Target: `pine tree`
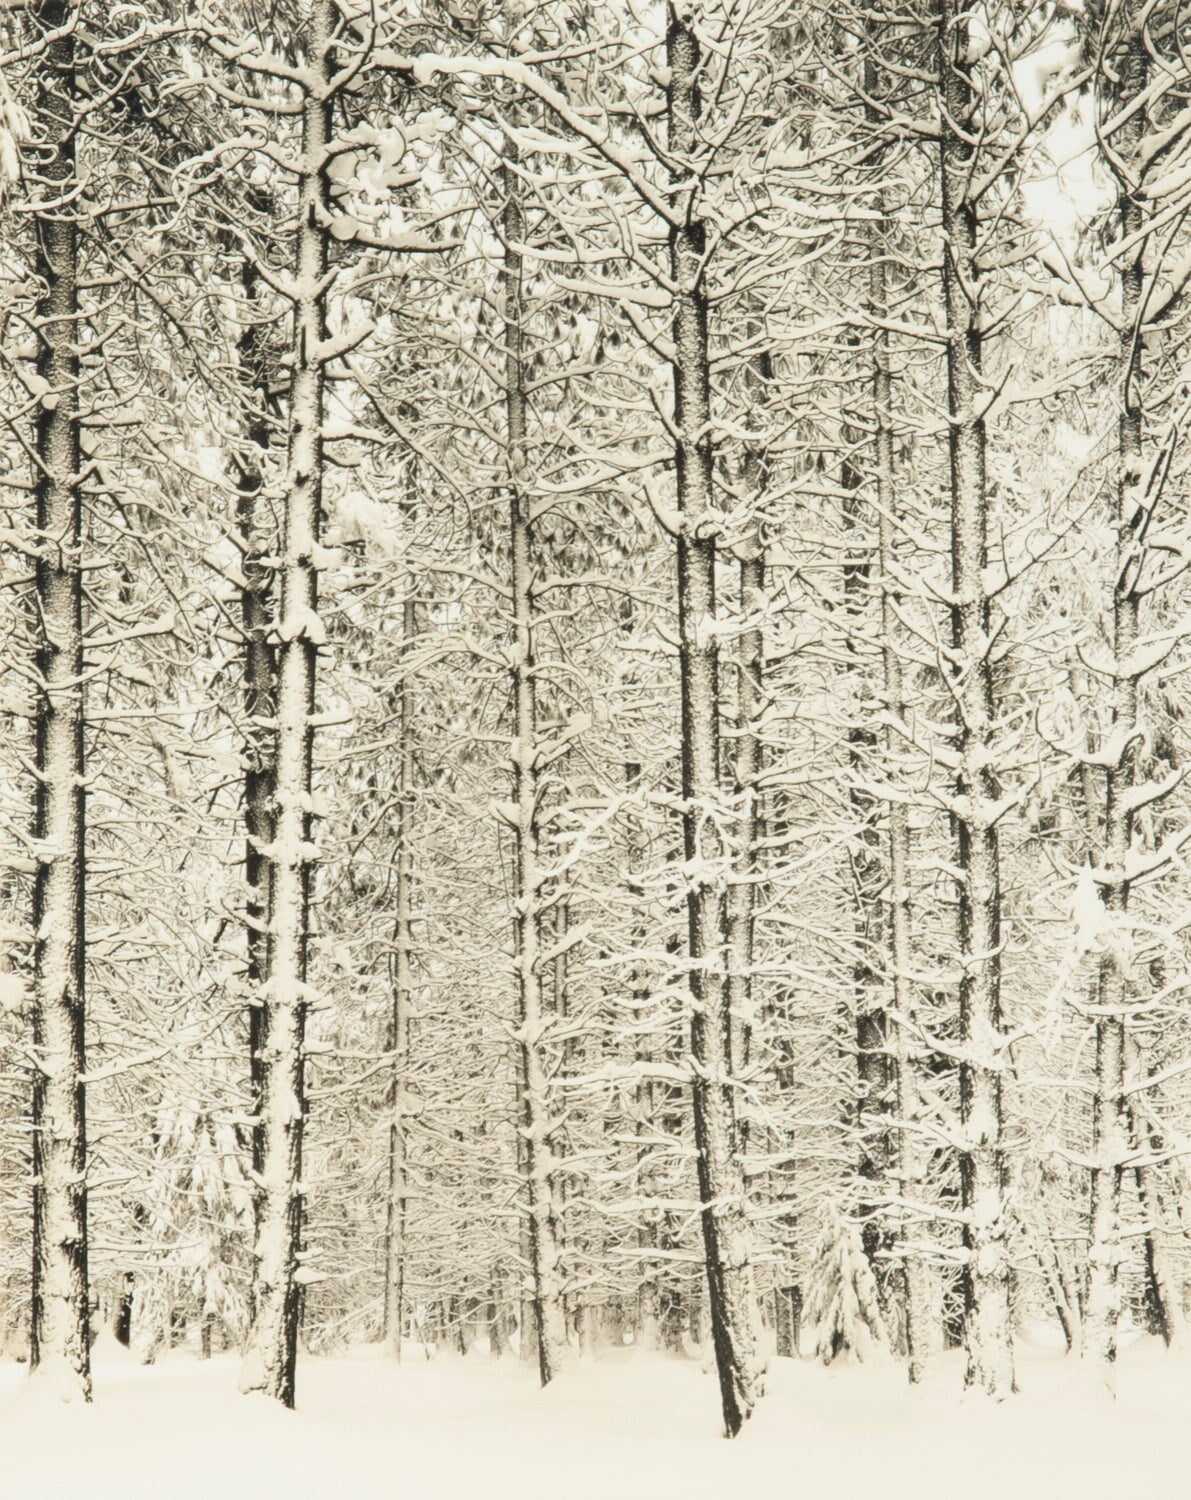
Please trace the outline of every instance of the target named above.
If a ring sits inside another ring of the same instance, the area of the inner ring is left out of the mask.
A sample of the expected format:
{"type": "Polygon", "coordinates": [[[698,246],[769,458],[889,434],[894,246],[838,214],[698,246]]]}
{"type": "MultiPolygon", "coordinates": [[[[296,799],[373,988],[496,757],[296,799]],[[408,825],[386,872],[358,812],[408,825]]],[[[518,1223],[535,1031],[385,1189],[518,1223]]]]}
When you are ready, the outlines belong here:
{"type": "Polygon", "coordinates": [[[34,831],[38,856],[33,895],[34,967],[33,1017],[34,1081],[32,1109],[34,1197],[31,1369],[45,1374],[64,1397],[90,1398],[87,1233],[87,1147],[85,1101],[85,815],[83,607],[84,530],[80,435],[81,391],[80,239],[74,204],[77,181],[76,10],[60,0],[49,0],[32,14],[43,49],[36,104],[37,156],[28,166],[38,275],[44,290],[37,309],[38,336],[34,492],[36,510],[35,615],[37,623],[36,796],[34,831]]]}
{"type": "Polygon", "coordinates": [[[314,0],[303,20],[302,45],[308,59],[310,81],[303,89],[293,264],[294,344],[289,403],[277,622],[276,763],[271,791],[275,809],[267,847],[267,938],[259,1023],[254,1037],[259,1084],[259,1189],[253,1319],[240,1382],[242,1391],[260,1390],[293,1406],[300,1292],[297,1276],[302,1245],[302,1139],[306,1108],[304,1038],[309,997],[308,970],[311,889],[316,848],[312,840],[312,768],[317,652],[326,635],[318,615],[319,528],[323,499],[323,436],[326,366],[341,350],[328,339],[328,177],[337,16],[330,0],[314,0]]]}

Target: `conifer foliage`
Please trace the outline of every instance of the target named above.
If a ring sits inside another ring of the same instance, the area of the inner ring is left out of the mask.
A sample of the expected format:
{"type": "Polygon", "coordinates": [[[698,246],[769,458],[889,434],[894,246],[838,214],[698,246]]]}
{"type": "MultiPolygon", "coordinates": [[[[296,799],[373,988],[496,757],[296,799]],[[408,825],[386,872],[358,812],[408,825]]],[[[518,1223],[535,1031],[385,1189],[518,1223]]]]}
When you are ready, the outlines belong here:
{"type": "Polygon", "coordinates": [[[40,0],[4,10],[0,35],[0,1341],[65,1398],[90,1400],[89,1345],[102,1321],[147,1360],[170,1342],[243,1351],[241,1387],[294,1405],[300,1353],[360,1343],[533,1360],[544,1385],[605,1344],[708,1353],[731,1437],[763,1398],[767,1357],[899,1359],[916,1382],[936,1349],[962,1342],[969,1386],[999,1401],[1014,1393],[1016,1332],[1053,1318],[1094,1382],[1111,1388],[1124,1326],[1185,1338],[1188,1243],[1188,788],[1187,286],[1191,285],[1191,19],[1171,6],[792,5],[785,0],[451,3],[40,0]]]}

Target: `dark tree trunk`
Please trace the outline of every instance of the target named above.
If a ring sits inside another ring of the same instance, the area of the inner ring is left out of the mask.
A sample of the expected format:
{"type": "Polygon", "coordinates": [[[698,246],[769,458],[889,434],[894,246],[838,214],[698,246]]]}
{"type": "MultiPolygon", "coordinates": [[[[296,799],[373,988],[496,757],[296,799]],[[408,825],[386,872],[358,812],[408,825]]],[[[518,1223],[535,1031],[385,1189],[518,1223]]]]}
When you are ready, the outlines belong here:
{"type": "Polygon", "coordinates": [[[294,360],[291,390],[277,637],[277,721],[272,840],[269,846],[267,967],[259,1059],[260,1145],[253,1318],[240,1379],[241,1390],[263,1392],[292,1407],[301,1303],[298,1270],[302,1236],[302,1142],[305,1113],[305,1035],[310,901],[315,850],[312,840],[313,726],[317,653],[323,634],[318,617],[317,559],[323,483],[323,427],[327,325],[327,151],[332,135],[329,83],[337,13],[331,0],[314,0],[305,22],[310,77],[302,107],[302,154],[295,250],[294,360]]]}
{"type": "Polygon", "coordinates": [[[391,1001],[387,1046],[391,1059],[389,1098],[390,1120],[385,1259],[384,1339],[393,1356],[400,1361],[404,1303],[408,1185],[408,1142],[406,1118],[406,1077],[409,1063],[412,990],[413,857],[412,844],[415,787],[414,678],[404,659],[416,638],[418,609],[412,597],[412,580],[402,608],[402,674],[399,698],[400,775],[396,832],[396,879],[392,958],[390,963],[391,1001]]]}
{"type": "Polygon", "coordinates": [[[941,162],[944,302],[946,311],[952,556],[951,662],[947,679],[956,705],[958,767],[953,805],[959,875],[959,956],[963,972],[959,988],[960,1175],[963,1222],[966,1380],[999,1400],[1014,1391],[1014,1369],[1011,1331],[1002,1086],[1005,1041],[1001,1012],[1001,915],[999,813],[1000,788],[995,768],[996,701],[992,673],[989,599],[982,578],[987,559],[988,501],[984,412],[988,394],[982,378],[983,345],[978,213],[972,194],[975,145],[968,129],[979,98],[968,70],[969,20],[950,0],[942,0],[938,21],[938,59],[941,82],[941,162]]]}
{"type": "MultiPolygon", "coordinates": [[[[707,291],[705,277],[707,234],[695,186],[674,193],[672,206],[679,219],[669,231],[673,295],[675,468],[680,525],[677,541],[684,843],[689,879],[688,905],[694,1122],[711,1327],[726,1431],[735,1436],[753,1410],[760,1388],[745,1181],[739,1151],[731,1017],[726,979],[726,922],[722,884],[726,855],[720,828],[724,811],[720,782],[719,663],[715,577],[717,547],[714,524],[707,291]]],[[[701,150],[700,45],[690,22],[671,4],[667,35],[669,151],[694,173],[701,150]]]]}
{"type": "MultiPolygon", "coordinates": [[[[276,694],[274,651],[269,642],[272,572],[266,561],[278,549],[269,507],[263,501],[263,459],[270,442],[268,375],[260,349],[260,331],[253,318],[259,278],[247,262],[242,276],[246,321],[238,345],[246,403],[251,403],[244,455],[237,476],[237,523],[243,548],[241,618],[244,643],[243,694],[246,726],[244,794],[246,983],[249,991],[248,1027],[251,1107],[251,1161],[258,1179],[263,1169],[262,1106],[266,1007],[262,995],[266,967],[269,861],[265,852],[273,841],[273,818],[276,694]]],[[[254,1196],[254,1210],[259,1207],[259,1196],[254,1196]]]]}
{"type": "Polygon", "coordinates": [[[38,171],[36,195],[66,205],[33,213],[37,274],[44,289],[39,302],[37,372],[44,385],[36,422],[34,495],[36,511],[36,792],[34,836],[41,851],[34,878],[33,1069],[32,1121],[33,1199],[31,1370],[44,1375],[65,1398],[90,1399],[85,1088],[85,796],[82,579],[84,532],[80,476],[79,239],[70,199],[75,182],[75,41],[71,5],[52,0],[34,11],[38,29],[53,36],[41,61],[35,118],[39,135],[52,152],[38,171]]]}
{"type": "MultiPolygon", "coordinates": [[[[1118,749],[1106,768],[1103,797],[1104,819],[1099,863],[1106,871],[1100,890],[1108,918],[1119,931],[1128,921],[1130,891],[1127,866],[1133,842],[1135,799],[1142,736],[1138,729],[1139,682],[1126,664],[1138,640],[1140,604],[1138,532],[1147,514],[1143,494],[1144,466],[1142,389],[1144,340],[1138,335],[1146,292],[1144,209],[1126,174],[1118,179],[1117,234],[1130,251],[1121,267],[1121,311],[1117,480],[1113,521],[1118,540],[1112,604],[1110,649],[1117,666],[1111,685],[1111,741],[1118,749]]],[[[1090,1227],[1084,1351],[1102,1385],[1114,1390],[1118,1324],[1122,1308],[1120,1265],[1123,1254],[1121,1215],[1122,1182],[1132,1147],[1126,1084],[1127,1014],[1134,1002],[1131,959],[1122,940],[1104,942],[1097,975],[1090,1227]]],[[[1117,130],[1111,149],[1127,175],[1135,168],[1145,126],[1145,111],[1138,107],[1148,72],[1145,40],[1139,29],[1126,42],[1119,61],[1118,89],[1110,92],[1104,113],[1132,102],[1134,111],[1117,130]]]]}
{"type": "Polygon", "coordinates": [[[506,140],[505,203],[501,226],[504,245],[505,412],[509,479],[512,606],[515,640],[511,677],[514,723],[512,750],[515,859],[514,959],[517,979],[523,1145],[522,1152],[528,1207],[528,1247],[533,1286],[533,1318],[540,1378],[545,1386],[565,1363],[568,1347],[563,1296],[557,1185],[551,1163],[550,1085],[544,1040],[547,1017],[542,971],[542,885],[539,816],[540,776],[537,739],[533,518],[527,467],[528,408],[524,348],[523,246],[525,229],[515,148],[506,140]]]}

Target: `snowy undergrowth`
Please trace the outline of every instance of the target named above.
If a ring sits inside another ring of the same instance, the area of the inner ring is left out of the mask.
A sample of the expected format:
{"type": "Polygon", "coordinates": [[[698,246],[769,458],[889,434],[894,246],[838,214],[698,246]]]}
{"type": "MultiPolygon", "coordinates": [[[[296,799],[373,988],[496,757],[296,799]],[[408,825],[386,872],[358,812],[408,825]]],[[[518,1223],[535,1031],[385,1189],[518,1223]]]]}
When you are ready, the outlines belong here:
{"type": "Polygon", "coordinates": [[[960,1359],[940,1358],[923,1390],[910,1394],[898,1369],[773,1360],[762,1405],[746,1433],[732,1444],[717,1437],[718,1401],[714,1378],[695,1364],[628,1352],[586,1362],[545,1393],[516,1361],[452,1356],[393,1365],[371,1349],[340,1359],[304,1359],[299,1366],[299,1411],[284,1412],[264,1398],[236,1394],[237,1361],[230,1355],[203,1362],[179,1353],[146,1367],[108,1345],[95,1360],[95,1405],[85,1409],[35,1397],[17,1363],[0,1364],[0,1500],[272,1500],[500,1500],[697,1500],[808,1495],[820,1500],[995,1496],[1015,1500],[1058,1500],[1138,1493],[1185,1493],[1185,1429],[1191,1402],[1191,1356],[1168,1355],[1155,1341],[1143,1340],[1124,1352],[1117,1403],[1086,1392],[1075,1363],[1044,1347],[1019,1347],[1020,1396],[999,1407],[960,1394],[960,1359]]]}

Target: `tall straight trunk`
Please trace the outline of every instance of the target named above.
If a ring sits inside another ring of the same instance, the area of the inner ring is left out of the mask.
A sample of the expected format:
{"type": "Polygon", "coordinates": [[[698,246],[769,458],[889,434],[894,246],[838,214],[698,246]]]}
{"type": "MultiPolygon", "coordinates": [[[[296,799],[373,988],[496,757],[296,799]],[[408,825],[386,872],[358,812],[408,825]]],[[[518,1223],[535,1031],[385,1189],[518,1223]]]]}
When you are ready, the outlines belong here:
{"type": "MultiPolygon", "coordinates": [[[[763,751],[760,724],[765,705],[765,637],[763,621],[767,581],[761,506],[768,479],[765,435],[747,445],[740,468],[740,506],[748,508],[747,536],[736,546],[739,605],[742,625],[735,655],[736,695],[732,761],[733,793],[736,806],[732,867],[725,898],[726,950],[726,991],[730,1031],[729,1069],[736,1088],[736,1138],[742,1169],[753,1143],[741,1090],[752,1066],[756,1008],[755,964],[758,891],[762,876],[761,841],[764,827],[761,785],[763,751]]],[[[773,375],[772,359],[766,351],[750,361],[744,376],[751,409],[763,415],[768,402],[773,375]]]]}
{"type": "MultiPolygon", "coordinates": [[[[725,912],[721,884],[726,852],[719,824],[724,811],[719,766],[719,664],[716,632],[716,538],[709,522],[713,509],[713,452],[710,431],[710,373],[705,265],[707,235],[695,187],[684,187],[673,194],[672,209],[683,216],[669,231],[673,299],[675,468],[678,508],[683,518],[676,541],[680,650],[683,820],[687,868],[694,1126],[711,1324],[726,1432],[735,1435],[751,1413],[760,1390],[746,1187],[738,1147],[737,1109],[732,1064],[732,1024],[725,970],[725,912]]],[[[700,149],[700,45],[684,10],[670,4],[667,37],[669,150],[679,174],[688,163],[693,173],[700,149]]]]}
{"type": "MultiPolygon", "coordinates": [[[[637,1194],[644,1205],[637,1232],[640,1266],[636,1342],[643,1347],[657,1348],[659,1340],[660,1280],[662,1264],[658,1256],[660,1212],[648,1205],[657,1195],[657,1176],[652,1138],[656,1133],[654,1080],[647,1074],[655,1053],[654,1037],[638,1030],[634,1058],[642,1070],[635,1089],[636,1178],[637,1194]]],[[[645,832],[642,819],[634,810],[628,818],[628,893],[638,915],[633,928],[633,942],[640,947],[645,943],[645,832]]],[[[640,1026],[651,996],[644,963],[635,958],[631,970],[629,984],[633,1021],[640,1026]]],[[[623,763],[624,788],[629,798],[640,795],[642,784],[642,765],[628,758],[623,763]]],[[[622,625],[627,635],[632,626],[632,602],[630,598],[622,625]]]]}
{"type": "MultiPolygon", "coordinates": [[[[1115,754],[1105,774],[1101,896],[1109,921],[1116,930],[1103,945],[1097,975],[1090,1225],[1084,1352],[1102,1385],[1113,1391],[1122,1296],[1119,1269],[1123,1253],[1120,1216],[1122,1179],[1131,1147],[1126,1081],[1126,1018],[1131,1002],[1130,958],[1119,935],[1128,920],[1130,890],[1126,868],[1133,837],[1134,811],[1133,791],[1138,778],[1140,749],[1138,675],[1123,669],[1138,639],[1140,596],[1137,589],[1140,569],[1138,530],[1145,515],[1143,481],[1142,339],[1139,334],[1145,283],[1143,205],[1128,181],[1118,178],[1117,220],[1121,243],[1132,246],[1121,270],[1121,312],[1117,478],[1114,522],[1118,541],[1114,568],[1111,651],[1117,665],[1112,684],[1110,738],[1115,754]]],[[[1135,107],[1145,88],[1147,69],[1145,42],[1140,32],[1126,43],[1118,84],[1108,100],[1113,109],[1133,102],[1134,112],[1113,137],[1113,152],[1132,168],[1145,130],[1145,110],[1135,107]]]]}
{"type": "MultiPolygon", "coordinates": [[[[553,904],[544,922],[543,934],[552,956],[545,961],[549,974],[543,976],[548,988],[548,1012],[560,1022],[567,1033],[562,1041],[557,1075],[560,1089],[565,1091],[568,1078],[573,1078],[580,1069],[582,1056],[581,1039],[570,1032],[566,1024],[571,1017],[567,934],[571,924],[570,893],[560,881],[552,893],[553,904]]],[[[580,1181],[559,1170],[553,1177],[560,1259],[577,1255],[598,1258],[598,1250],[583,1232],[569,1232],[567,1201],[580,1186],[580,1181]]],[[[590,1353],[595,1324],[592,1307],[581,1286],[563,1290],[564,1318],[570,1341],[585,1355],[590,1353]]],[[[558,1138],[562,1151],[568,1147],[564,1131],[558,1138]]]]}
{"type": "Polygon", "coordinates": [[[536,732],[535,629],[532,490],[527,481],[527,404],[524,344],[523,242],[525,230],[515,147],[506,140],[505,201],[502,215],[505,361],[505,400],[509,477],[512,608],[515,639],[511,677],[514,722],[512,752],[515,853],[514,961],[517,980],[524,1144],[523,1151],[539,1375],[543,1386],[556,1376],[567,1355],[567,1337],[562,1285],[560,1229],[552,1151],[548,1070],[543,1042],[548,1021],[541,968],[542,938],[542,887],[539,816],[540,778],[536,732]]]}
{"type": "MultiPolygon", "coordinates": [[[[753,1011],[757,884],[760,873],[761,810],[759,784],[763,765],[759,720],[764,704],[764,634],[759,620],[742,631],[738,645],[735,744],[733,773],[740,810],[735,825],[736,847],[732,878],[726,895],[727,991],[732,1040],[731,1056],[732,1076],[739,1082],[750,1063],[754,1025],[753,1011]]],[[[766,585],[764,552],[759,540],[739,559],[738,574],[742,609],[761,610],[766,585]]]]}
{"type": "MultiPolygon", "coordinates": [[[[760,870],[762,744],[759,721],[764,707],[764,633],[761,620],[766,584],[765,554],[760,518],[753,516],[748,538],[737,546],[740,613],[746,624],[741,630],[736,653],[736,721],[733,727],[733,758],[734,795],[738,805],[733,866],[725,901],[727,976],[726,986],[731,1030],[730,1067],[738,1087],[750,1064],[754,1023],[754,972],[757,893],[760,870]]],[[[750,444],[741,467],[742,504],[757,509],[767,478],[763,444],[750,444]]],[[[746,383],[755,407],[763,411],[773,371],[770,357],[763,355],[750,362],[746,383]]],[[[747,1124],[739,1120],[739,1138],[742,1154],[747,1146],[747,1124]]]]}
{"type": "MultiPolygon", "coordinates": [[[[627,892],[634,915],[632,937],[635,953],[629,976],[630,1011],[637,1030],[633,1057],[640,1070],[635,1090],[634,1111],[636,1192],[642,1208],[638,1222],[639,1280],[635,1341],[638,1346],[657,1350],[662,1344],[664,1332],[674,1335],[676,1319],[672,1316],[663,1330],[662,1308],[667,1260],[664,1252],[675,1248],[667,1223],[669,1215],[654,1202],[661,1196],[663,1186],[657,1160],[657,1135],[662,1128],[659,1113],[676,1092],[672,1084],[661,1084],[649,1074],[659,1055],[659,1037],[641,1027],[653,1002],[650,968],[642,955],[648,936],[645,877],[648,855],[648,834],[643,806],[630,806],[626,818],[627,892]]],[[[642,764],[628,747],[622,766],[626,798],[640,799],[645,786],[642,764]]],[[[627,639],[634,629],[636,605],[633,595],[625,595],[620,602],[620,629],[627,639]]],[[[672,1310],[676,1302],[672,1294],[667,1305],[672,1310]]]]}
{"type": "MultiPolygon", "coordinates": [[[[1143,1094],[1134,1090],[1129,1097],[1128,1133],[1134,1151],[1151,1158],[1134,1166],[1135,1184],[1146,1227],[1145,1246],[1147,1301],[1153,1330],[1160,1333],[1168,1347],[1185,1348],[1188,1340],[1187,1320],[1183,1302],[1183,1277],[1179,1253],[1171,1242],[1173,1235],[1185,1245],[1186,1233],[1177,1184],[1172,1184],[1173,1192],[1167,1193],[1155,1163],[1170,1151],[1157,1115],[1156,1083],[1143,1094]]],[[[1145,1057],[1135,1035],[1126,1035],[1125,1068],[1137,1086],[1153,1077],[1153,1070],[1145,1057]]],[[[1156,989],[1166,987],[1165,964],[1158,960],[1147,966],[1156,989]]]]}
{"type": "Polygon", "coordinates": [[[524,1210],[519,1216],[518,1239],[520,1293],[518,1306],[519,1358],[526,1363],[538,1363],[538,1343],[535,1287],[533,1238],[528,1199],[527,1141],[524,1068],[518,1043],[516,1067],[516,1086],[515,1107],[518,1178],[524,1188],[524,1210]]]}
{"type": "MultiPolygon", "coordinates": [[[[918,1142],[914,1133],[919,1107],[919,1090],[911,1042],[917,1004],[912,974],[914,948],[911,891],[912,850],[909,811],[905,801],[895,795],[887,803],[887,952],[894,1024],[883,1027],[891,1105],[897,1123],[891,1135],[888,1169],[901,1201],[901,1226],[896,1235],[902,1298],[903,1335],[910,1382],[916,1384],[924,1378],[930,1341],[930,1294],[925,1265],[906,1247],[908,1206],[920,1195],[922,1174],[918,1142]]],[[[889,776],[901,743],[895,725],[904,721],[906,710],[899,598],[895,588],[897,495],[893,415],[893,390],[888,323],[890,306],[889,262],[874,234],[867,286],[873,316],[872,351],[873,458],[877,507],[877,546],[881,593],[880,612],[882,675],[887,724],[882,738],[889,776]]],[[[865,93],[873,101],[880,83],[871,59],[865,69],[865,93]]],[[[870,125],[879,129],[881,119],[875,104],[866,106],[870,125]]],[[[879,224],[885,222],[883,191],[878,193],[879,224]]]]}
{"type": "MultiPolygon", "coordinates": [[[[1168,1347],[1184,1348],[1187,1341],[1186,1317],[1183,1308],[1183,1278],[1179,1258],[1168,1245],[1167,1209],[1157,1169],[1151,1164],[1134,1167],[1135,1184],[1146,1228],[1144,1245],[1145,1251],[1146,1298],[1152,1331],[1159,1332],[1168,1347]]],[[[1141,1109],[1131,1101],[1128,1114],[1128,1127],[1134,1150],[1159,1156],[1164,1151],[1162,1134],[1147,1121],[1141,1109]]],[[[1126,1067],[1135,1077],[1142,1072],[1142,1063],[1135,1040],[1127,1037],[1126,1067]]]]}
{"type": "MultiPolygon", "coordinates": [[[[881,1219],[892,1150],[889,1122],[891,1100],[885,982],[877,957],[886,946],[882,902],[886,881],[875,799],[862,783],[870,777],[872,759],[878,744],[877,734],[863,719],[863,710],[848,730],[848,759],[853,781],[849,789],[849,808],[858,832],[852,860],[856,954],[852,967],[853,1044],[855,1051],[856,1095],[854,1125],[858,1143],[859,1213],[862,1244],[871,1269],[878,1274],[890,1242],[881,1219]]],[[[848,631],[847,658],[852,672],[861,673],[865,666],[852,632],[861,630],[871,594],[872,565],[868,542],[857,534],[864,521],[864,476],[849,455],[842,466],[842,520],[849,539],[843,571],[843,602],[848,631]]],[[[860,433],[845,427],[844,440],[850,450],[860,442],[860,433]]]]}
{"type": "MultiPolygon", "coordinates": [[[[930,1296],[926,1270],[920,1258],[907,1248],[906,1218],[909,1204],[920,1194],[922,1173],[914,1130],[919,1110],[919,1090],[910,1038],[917,1008],[912,972],[914,946],[911,895],[912,850],[908,807],[896,796],[888,803],[888,949],[894,1017],[889,1054],[893,1110],[898,1122],[892,1136],[892,1160],[889,1165],[901,1201],[902,1227],[898,1234],[903,1303],[904,1339],[910,1382],[917,1383],[923,1378],[930,1341],[930,1296]]],[[[896,500],[888,331],[878,328],[874,334],[873,390],[875,417],[876,488],[878,503],[878,549],[882,582],[881,627],[883,679],[887,714],[894,723],[905,717],[905,694],[900,649],[901,628],[893,582],[896,500]]],[[[871,272],[874,301],[882,310],[887,306],[884,265],[876,261],[871,272]]],[[[886,728],[884,748],[891,767],[897,747],[895,728],[886,728]]]]}
{"type": "MultiPolygon", "coordinates": [[[[389,1092],[390,1121],[385,1256],[384,1341],[395,1358],[400,1360],[403,1316],[408,1186],[408,1143],[405,1108],[412,984],[413,801],[415,772],[413,675],[403,661],[399,706],[400,779],[396,828],[396,879],[392,958],[390,964],[391,1004],[387,1042],[391,1068],[389,1092]]],[[[411,584],[402,608],[402,656],[407,655],[416,636],[418,618],[411,584]]]]}
{"type": "Polygon", "coordinates": [[[39,29],[54,35],[40,64],[36,115],[39,131],[52,153],[40,171],[43,206],[33,213],[37,273],[44,290],[39,301],[37,371],[44,390],[36,420],[34,490],[38,547],[35,569],[36,632],[35,837],[40,852],[34,879],[33,1072],[32,1109],[33,1195],[31,1370],[48,1379],[63,1398],[90,1400],[85,1088],[85,784],[82,595],[83,512],[79,471],[79,242],[71,196],[76,180],[74,119],[75,51],[70,5],[51,0],[34,12],[39,29]]]}
{"type": "Polygon", "coordinates": [[[332,0],[313,0],[304,29],[310,72],[302,111],[302,150],[295,252],[294,351],[284,505],[277,657],[277,717],[273,839],[268,848],[268,924],[260,1064],[260,1158],[254,1277],[254,1313],[240,1378],[242,1391],[261,1391],[293,1406],[300,1298],[297,1276],[302,1231],[301,1165],[305,1106],[304,1061],[310,897],[315,850],[311,840],[313,727],[317,651],[324,634],[318,619],[317,566],[323,475],[322,435],[327,327],[327,148],[331,138],[330,78],[336,13],[332,0]]]}
{"type": "MultiPolygon", "coordinates": [[[[638,1304],[638,1344],[681,1353],[683,1333],[683,1299],[674,1277],[674,1254],[681,1249],[680,1215],[656,1202],[665,1195],[664,1173],[659,1166],[658,1138],[680,1139],[683,1127],[682,1090],[676,1084],[651,1077],[649,1069],[659,1061],[678,1064],[681,1060],[665,1035],[640,1031],[635,1048],[635,1061],[643,1068],[636,1087],[635,1110],[637,1189],[643,1208],[638,1230],[641,1276],[638,1304]]],[[[628,890],[639,915],[632,935],[639,950],[644,947],[647,936],[644,875],[647,861],[647,835],[643,817],[634,815],[630,820],[628,890]]],[[[649,967],[642,959],[634,962],[630,979],[632,1012],[639,1022],[658,999],[651,992],[649,967]]],[[[627,793],[639,794],[643,785],[642,765],[627,759],[623,767],[627,793]]],[[[667,939],[667,951],[676,951],[674,938],[667,939]]]]}
{"type": "Polygon", "coordinates": [[[1007,1240],[1002,1072],[1006,1056],[1001,1011],[1001,911],[999,834],[995,810],[1000,793],[993,748],[997,709],[992,675],[989,602],[982,576],[986,564],[988,519],[985,424],[982,413],[988,394],[981,375],[983,348],[977,206],[971,195],[975,147],[969,129],[980,100],[968,72],[969,20],[953,0],[941,0],[939,22],[941,203],[949,427],[952,577],[950,685],[956,707],[958,766],[954,807],[959,876],[959,1053],[961,1210],[963,1214],[966,1381],[1000,1400],[1014,1390],[1007,1240]]]}
{"type": "Polygon", "coordinates": [[[244,794],[244,850],[246,978],[249,994],[248,1030],[252,1126],[251,1153],[253,1172],[259,1176],[263,1168],[261,1115],[265,1009],[261,989],[265,979],[269,868],[266,851],[273,838],[274,725],[276,712],[274,652],[269,640],[272,571],[266,560],[276,551],[269,506],[265,503],[263,459],[270,442],[268,375],[261,363],[258,328],[252,318],[260,281],[254,268],[245,262],[242,279],[247,320],[238,344],[245,398],[253,402],[245,436],[248,447],[237,473],[237,524],[243,548],[241,622],[244,642],[243,695],[246,726],[244,794]]]}

